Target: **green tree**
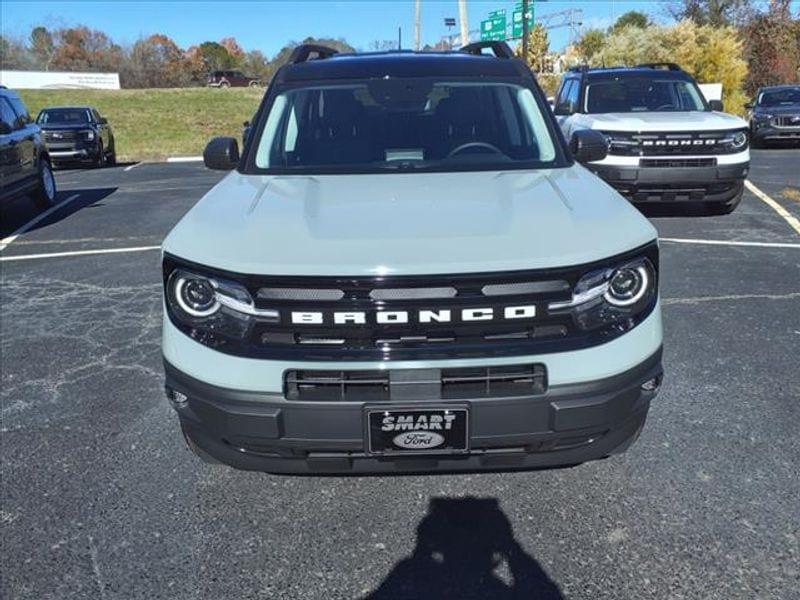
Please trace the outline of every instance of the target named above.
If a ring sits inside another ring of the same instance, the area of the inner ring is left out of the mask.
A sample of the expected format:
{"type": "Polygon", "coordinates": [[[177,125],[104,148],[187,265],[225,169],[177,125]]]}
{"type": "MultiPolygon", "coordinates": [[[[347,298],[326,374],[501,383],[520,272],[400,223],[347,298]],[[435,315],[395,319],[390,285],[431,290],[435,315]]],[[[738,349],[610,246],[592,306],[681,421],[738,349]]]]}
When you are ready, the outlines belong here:
{"type": "Polygon", "coordinates": [[[626,27],[635,27],[643,30],[653,24],[652,23],[648,15],[639,11],[631,10],[621,15],[612,26],[610,29],[612,33],[626,27]]]}
{"type": "Polygon", "coordinates": [[[218,42],[210,41],[206,41],[199,45],[199,53],[204,66],[207,72],[216,70],[229,69],[236,66],[236,62],[235,58],[231,56],[226,48],[218,42]]]}
{"type": "Polygon", "coordinates": [[[585,63],[591,63],[596,56],[600,57],[606,42],[606,35],[601,29],[590,29],[586,31],[578,42],[576,48],[580,59],[585,63]]]}

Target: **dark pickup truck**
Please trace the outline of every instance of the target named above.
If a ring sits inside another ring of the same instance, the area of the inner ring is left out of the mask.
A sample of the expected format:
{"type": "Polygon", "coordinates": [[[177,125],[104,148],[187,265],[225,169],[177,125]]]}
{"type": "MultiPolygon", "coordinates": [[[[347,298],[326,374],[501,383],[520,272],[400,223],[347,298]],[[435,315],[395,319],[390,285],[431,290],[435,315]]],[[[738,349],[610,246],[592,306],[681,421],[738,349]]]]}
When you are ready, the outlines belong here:
{"type": "Polygon", "coordinates": [[[100,168],[107,164],[112,165],[116,163],[116,151],[113,131],[107,120],[101,116],[95,108],[88,106],[47,107],[38,114],[37,124],[41,127],[51,160],[57,165],[64,163],[88,163],[100,168]]]}

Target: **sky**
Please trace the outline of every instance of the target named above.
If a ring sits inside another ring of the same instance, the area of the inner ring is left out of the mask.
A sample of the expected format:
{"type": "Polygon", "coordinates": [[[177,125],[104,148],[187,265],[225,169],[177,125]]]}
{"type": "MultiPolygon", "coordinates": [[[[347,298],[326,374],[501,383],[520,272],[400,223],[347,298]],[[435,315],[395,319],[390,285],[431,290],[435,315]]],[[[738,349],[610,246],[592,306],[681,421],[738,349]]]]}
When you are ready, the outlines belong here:
{"type": "MultiPolygon", "coordinates": [[[[209,40],[218,41],[225,37],[234,37],[245,50],[260,50],[271,57],[290,41],[299,41],[307,37],[343,37],[358,50],[368,50],[373,41],[398,40],[398,27],[402,27],[403,47],[410,48],[413,44],[414,0],[363,0],[349,1],[275,0],[239,2],[222,2],[187,0],[155,2],[151,1],[95,0],[64,1],[2,0],[0,4],[0,30],[6,35],[26,37],[33,26],[42,25],[53,28],[83,24],[107,32],[116,43],[126,45],[152,33],[165,33],[183,48],[209,40]]],[[[572,8],[582,8],[584,27],[607,27],[621,14],[629,10],[648,12],[655,21],[669,21],[662,1],[594,0],[589,1],[537,0],[536,15],[544,15],[572,8]]],[[[422,0],[422,42],[432,44],[448,33],[443,21],[445,17],[458,17],[457,0],[422,0]]],[[[467,0],[470,30],[477,30],[489,11],[506,8],[509,20],[517,0],[467,0]]],[[[551,48],[561,48],[568,42],[568,27],[549,30],[551,48]]]]}

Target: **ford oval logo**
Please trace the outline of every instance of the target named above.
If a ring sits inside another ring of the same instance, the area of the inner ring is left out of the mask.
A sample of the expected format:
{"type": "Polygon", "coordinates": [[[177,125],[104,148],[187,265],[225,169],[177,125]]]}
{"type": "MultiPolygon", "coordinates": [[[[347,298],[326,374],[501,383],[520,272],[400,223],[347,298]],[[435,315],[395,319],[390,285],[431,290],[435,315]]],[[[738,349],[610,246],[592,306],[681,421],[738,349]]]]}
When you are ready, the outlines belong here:
{"type": "Polygon", "coordinates": [[[400,433],[393,438],[393,442],[397,447],[405,449],[428,449],[435,448],[443,444],[445,440],[443,436],[435,432],[425,431],[412,431],[400,433]]]}

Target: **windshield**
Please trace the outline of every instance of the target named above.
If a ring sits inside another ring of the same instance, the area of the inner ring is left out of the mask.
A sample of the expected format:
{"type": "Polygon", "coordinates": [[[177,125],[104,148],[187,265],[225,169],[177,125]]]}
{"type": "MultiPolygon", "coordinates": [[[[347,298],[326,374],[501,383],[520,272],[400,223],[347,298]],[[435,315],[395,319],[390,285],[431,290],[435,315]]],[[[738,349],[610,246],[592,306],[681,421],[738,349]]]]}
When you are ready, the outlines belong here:
{"type": "Polygon", "coordinates": [[[519,166],[531,167],[556,161],[556,151],[544,118],[531,91],[525,87],[503,83],[482,83],[443,82],[426,79],[383,79],[344,85],[309,87],[284,91],[276,97],[258,143],[255,161],[258,167],[309,172],[344,172],[348,171],[498,169],[519,166]]]}
{"type": "Polygon", "coordinates": [[[700,92],[696,85],[691,82],[680,80],[637,78],[627,78],[608,81],[590,82],[587,89],[586,100],[586,113],[643,112],[682,111],[701,111],[706,109],[700,92]]]}
{"type": "Polygon", "coordinates": [[[759,106],[776,106],[800,104],[800,87],[763,92],[760,97],[758,103],[759,106]]]}
{"type": "Polygon", "coordinates": [[[40,112],[36,123],[43,124],[75,124],[90,123],[91,119],[88,110],[84,109],[49,109],[40,112]]]}

